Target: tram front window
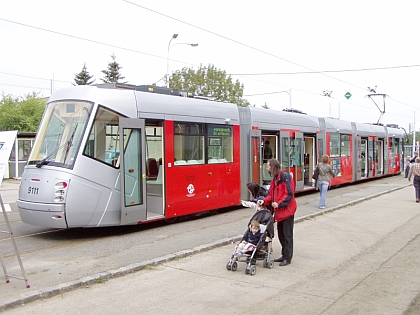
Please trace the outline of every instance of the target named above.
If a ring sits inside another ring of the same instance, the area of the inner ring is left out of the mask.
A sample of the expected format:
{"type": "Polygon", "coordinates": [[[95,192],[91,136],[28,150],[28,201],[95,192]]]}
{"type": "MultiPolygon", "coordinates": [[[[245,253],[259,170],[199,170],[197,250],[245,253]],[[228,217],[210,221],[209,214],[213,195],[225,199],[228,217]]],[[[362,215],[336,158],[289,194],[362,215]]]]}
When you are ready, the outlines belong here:
{"type": "Polygon", "coordinates": [[[72,168],[88,120],[92,109],[92,104],[87,102],[75,101],[60,101],[48,104],[42,121],[29,159],[28,164],[34,164],[38,167],[42,167],[42,165],[51,165],[72,168]]]}

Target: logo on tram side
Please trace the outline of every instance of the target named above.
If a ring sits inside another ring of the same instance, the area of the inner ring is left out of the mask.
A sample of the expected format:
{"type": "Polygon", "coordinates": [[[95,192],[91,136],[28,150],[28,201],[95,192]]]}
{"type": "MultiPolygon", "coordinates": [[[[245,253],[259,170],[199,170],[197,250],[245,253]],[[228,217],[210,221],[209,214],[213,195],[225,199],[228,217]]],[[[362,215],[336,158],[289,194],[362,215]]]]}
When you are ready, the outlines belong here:
{"type": "Polygon", "coordinates": [[[194,191],[195,189],[193,184],[189,184],[187,187],[187,193],[188,191],[187,197],[191,197],[195,196],[194,191]]]}

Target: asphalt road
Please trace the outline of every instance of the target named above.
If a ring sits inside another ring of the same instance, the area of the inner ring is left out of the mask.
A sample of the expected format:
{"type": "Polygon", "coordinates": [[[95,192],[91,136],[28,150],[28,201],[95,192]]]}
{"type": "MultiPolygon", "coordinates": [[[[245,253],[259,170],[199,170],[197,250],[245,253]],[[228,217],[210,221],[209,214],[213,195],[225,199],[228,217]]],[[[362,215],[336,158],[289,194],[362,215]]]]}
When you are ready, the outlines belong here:
{"type": "MultiPolygon", "coordinates": [[[[114,278],[134,271],[141,270],[149,265],[154,265],[180,258],[228,244],[238,239],[245,229],[252,212],[250,209],[244,208],[209,213],[200,216],[183,218],[175,224],[155,223],[137,226],[91,229],[52,230],[28,225],[22,223],[13,203],[13,194],[17,192],[17,184],[5,182],[0,189],[4,202],[9,204],[13,211],[8,214],[29,281],[31,288],[26,289],[23,280],[12,279],[9,284],[1,283],[0,310],[31,301],[52,296],[62,292],[104,279],[114,278]]],[[[297,222],[364,201],[405,187],[409,183],[401,176],[396,176],[333,189],[328,192],[327,210],[320,212],[317,206],[319,197],[317,193],[298,196],[299,207],[296,216],[297,222]]],[[[6,262],[8,273],[19,275],[20,269],[13,256],[10,247],[10,241],[3,237],[0,243],[0,250],[6,262]]],[[[2,230],[4,224],[0,221],[2,230]]]]}

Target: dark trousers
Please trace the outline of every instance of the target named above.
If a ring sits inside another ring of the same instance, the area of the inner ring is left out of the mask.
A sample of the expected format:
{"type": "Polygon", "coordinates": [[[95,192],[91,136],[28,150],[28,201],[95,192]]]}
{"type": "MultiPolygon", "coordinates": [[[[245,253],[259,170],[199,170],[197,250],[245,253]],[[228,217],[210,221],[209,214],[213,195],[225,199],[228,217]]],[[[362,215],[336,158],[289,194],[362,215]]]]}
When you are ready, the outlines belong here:
{"type": "Polygon", "coordinates": [[[293,256],[293,236],[294,220],[294,216],[291,217],[279,222],[277,222],[277,226],[278,238],[282,247],[282,254],[283,258],[289,261],[291,261],[293,256]]]}
{"type": "Polygon", "coordinates": [[[418,175],[414,176],[413,182],[415,190],[416,200],[419,200],[420,198],[420,176],[416,176],[418,175]]]}
{"type": "Polygon", "coordinates": [[[410,168],[410,166],[406,166],[405,171],[405,178],[407,178],[409,174],[410,168]]]}

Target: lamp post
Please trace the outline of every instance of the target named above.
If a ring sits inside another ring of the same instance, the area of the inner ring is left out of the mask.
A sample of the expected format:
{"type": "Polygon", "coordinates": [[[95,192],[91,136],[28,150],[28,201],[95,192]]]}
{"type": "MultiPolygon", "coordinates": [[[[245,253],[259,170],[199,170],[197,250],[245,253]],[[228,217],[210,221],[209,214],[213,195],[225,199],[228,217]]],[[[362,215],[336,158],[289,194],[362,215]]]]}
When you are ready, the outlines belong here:
{"type": "Polygon", "coordinates": [[[166,81],[166,87],[169,87],[169,54],[170,48],[176,45],[188,45],[192,47],[197,47],[198,45],[198,43],[176,43],[172,45],[171,46],[171,42],[172,40],[177,38],[178,36],[178,34],[174,34],[169,42],[168,46],[167,55],[167,64],[166,81]]]}

